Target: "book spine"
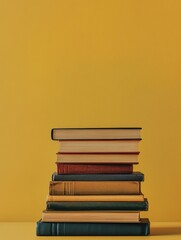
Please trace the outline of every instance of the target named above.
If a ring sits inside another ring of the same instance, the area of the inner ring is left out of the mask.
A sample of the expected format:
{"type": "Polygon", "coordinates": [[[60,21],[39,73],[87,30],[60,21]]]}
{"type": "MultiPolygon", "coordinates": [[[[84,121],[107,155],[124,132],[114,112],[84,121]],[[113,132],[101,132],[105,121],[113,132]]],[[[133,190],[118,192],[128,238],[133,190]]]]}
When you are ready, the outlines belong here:
{"type": "Polygon", "coordinates": [[[67,223],[47,222],[43,222],[39,221],[41,222],[37,222],[36,231],[36,235],[39,236],[142,236],[149,235],[150,231],[150,225],[148,221],[147,222],[131,223],[78,223],[80,222],[72,223],[67,223]]]}
{"type": "Polygon", "coordinates": [[[137,172],[133,172],[135,173],[123,174],[103,174],[105,173],[100,174],[94,173],[96,174],[59,174],[53,173],[52,176],[52,181],[144,181],[144,174],[137,172]]]}
{"type": "Polygon", "coordinates": [[[53,140],[57,140],[55,139],[54,138],[54,133],[55,129],[51,129],[51,139],[53,140]]]}
{"type": "Polygon", "coordinates": [[[140,182],[136,181],[107,181],[106,184],[106,188],[105,185],[105,181],[68,181],[70,182],[62,181],[52,181],[51,183],[50,181],[49,194],[52,195],[119,195],[123,194],[127,195],[140,194],[141,186],[140,182]]]}
{"type": "Polygon", "coordinates": [[[46,205],[46,209],[49,210],[58,211],[62,210],[69,211],[91,210],[118,210],[141,211],[147,211],[148,209],[148,202],[146,198],[144,201],[140,202],[125,202],[127,201],[121,202],[59,202],[47,201],[46,205]]]}
{"type": "Polygon", "coordinates": [[[129,173],[129,174],[133,172],[133,164],[116,164],[112,165],[108,164],[70,164],[71,163],[66,164],[58,163],[57,161],[57,173],[60,174],[86,174],[105,173],[129,173]]]}

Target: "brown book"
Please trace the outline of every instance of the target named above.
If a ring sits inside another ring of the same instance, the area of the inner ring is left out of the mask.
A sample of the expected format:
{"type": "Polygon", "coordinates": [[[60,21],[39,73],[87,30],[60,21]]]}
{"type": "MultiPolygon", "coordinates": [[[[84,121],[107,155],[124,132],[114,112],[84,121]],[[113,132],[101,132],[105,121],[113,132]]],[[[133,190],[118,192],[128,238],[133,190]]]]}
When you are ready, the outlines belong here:
{"type": "Polygon", "coordinates": [[[77,163],[64,163],[56,162],[57,166],[57,173],[60,174],[85,174],[108,173],[132,173],[133,171],[133,164],[93,164],[89,163],[85,164],[77,163]]]}
{"type": "Polygon", "coordinates": [[[63,140],[59,141],[59,148],[58,152],[71,153],[69,152],[77,153],[75,152],[82,153],[128,153],[133,152],[131,153],[139,152],[139,148],[138,147],[140,139],[134,140],[136,139],[119,140],[115,139],[117,140],[63,140]]]}
{"type": "Polygon", "coordinates": [[[86,181],[51,181],[50,183],[49,190],[49,194],[52,195],[122,195],[120,194],[127,195],[131,195],[140,194],[141,190],[141,183],[138,181],[86,181]]]}
{"type": "Polygon", "coordinates": [[[71,153],[58,152],[57,155],[57,162],[64,163],[100,163],[113,164],[111,163],[124,164],[132,163],[137,164],[138,162],[138,160],[139,152],[125,153],[82,153],[75,153],[71,152],[71,153]]]}
{"type": "Polygon", "coordinates": [[[138,195],[48,195],[47,197],[47,201],[58,202],[96,202],[143,202],[144,200],[144,196],[142,193],[138,195]]]}
{"type": "Polygon", "coordinates": [[[42,214],[42,221],[45,222],[138,222],[140,218],[140,214],[139,212],[111,211],[49,211],[45,210],[42,214]]]}

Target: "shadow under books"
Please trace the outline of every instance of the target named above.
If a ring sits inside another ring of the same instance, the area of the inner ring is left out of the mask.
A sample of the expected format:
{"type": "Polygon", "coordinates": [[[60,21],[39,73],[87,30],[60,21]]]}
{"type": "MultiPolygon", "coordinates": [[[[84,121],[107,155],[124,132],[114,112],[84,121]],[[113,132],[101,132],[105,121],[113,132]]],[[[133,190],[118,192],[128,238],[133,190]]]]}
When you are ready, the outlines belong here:
{"type": "Polygon", "coordinates": [[[177,235],[181,234],[181,227],[177,226],[178,227],[169,226],[171,227],[165,226],[166,227],[160,226],[161,227],[157,226],[158,227],[154,226],[152,227],[151,228],[151,234],[149,235],[153,236],[166,235],[177,235]]]}

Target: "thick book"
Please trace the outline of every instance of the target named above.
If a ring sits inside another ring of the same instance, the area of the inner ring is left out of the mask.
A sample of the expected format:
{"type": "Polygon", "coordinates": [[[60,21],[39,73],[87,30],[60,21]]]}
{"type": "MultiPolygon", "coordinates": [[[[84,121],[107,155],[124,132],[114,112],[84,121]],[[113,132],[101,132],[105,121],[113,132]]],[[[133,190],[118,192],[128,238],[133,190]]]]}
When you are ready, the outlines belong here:
{"type": "Polygon", "coordinates": [[[77,153],[103,153],[128,153],[133,152],[131,153],[139,152],[139,143],[140,139],[131,139],[121,140],[115,139],[117,140],[63,140],[59,141],[59,147],[58,152],[61,153],[77,153]]]}
{"type": "MultiPolygon", "coordinates": [[[[79,163],[84,164],[84,163],[89,164],[94,164],[92,163],[101,164],[137,164],[138,162],[138,158],[139,152],[135,152],[127,153],[129,152],[121,153],[109,153],[111,152],[103,153],[82,153],[84,152],[78,153],[79,152],[75,153],[71,152],[70,153],[62,152],[58,152],[57,155],[57,163],[70,163],[75,164],[79,163]]],[[[114,168],[114,166],[111,167],[114,168]]]]}
{"type": "Polygon", "coordinates": [[[135,172],[127,174],[62,174],[57,174],[56,172],[52,174],[52,181],[144,181],[144,174],[140,172],[135,172]]]}
{"type": "Polygon", "coordinates": [[[42,221],[45,222],[138,222],[140,218],[140,212],[134,211],[85,211],[52,211],[46,210],[42,212],[42,221]]]}
{"type": "Polygon", "coordinates": [[[73,222],[62,223],[54,222],[42,222],[41,219],[38,223],[37,221],[36,230],[36,235],[39,236],[145,236],[150,234],[150,224],[149,219],[140,219],[140,222],[130,223],[91,223],[83,222],[85,223],[73,222]]]}
{"type": "Polygon", "coordinates": [[[135,201],[127,202],[129,201],[115,202],[97,202],[72,202],[57,202],[47,201],[46,204],[46,208],[47,210],[62,211],[67,211],[86,210],[114,210],[140,211],[147,211],[148,209],[148,200],[146,199],[144,199],[144,201],[135,201]]]}
{"type": "Polygon", "coordinates": [[[54,128],[53,130],[52,128],[51,134],[52,140],[65,140],[70,139],[68,140],[79,139],[126,139],[137,139],[141,138],[140,135],[141,128],[54,128]]]}
{"type": "Polygon", "coordinates": [[[47,197],[47,201],[63,202],[67,201],[66,202],[70,201],[71,202],[90,202],[95,201],[106,202],[110,201],[114,202],[125,201],[144,201],[144,196],[141,192],[141,194],[133,195],[48,195],[47,197]]]}
{"type": "Polygon", "coordinates": [[[49,195],[122,195],[120,194],[127,195],[133,195],[140,194],[141,190],[141,185],[140,181],[88,181],[51,181],[49,187],[49,195]]]}
{"type": "Polygon", "coordinates": [[[120,173],[129,174],[133,172],[133,164],[100,164],[82,163],[64,163],[56,162],[57,168],[57,173],[60,175],[64,175],[75,174],[77,175],[82,174],[86,175],[93,174],[100,174],[98,173],[104,174],[115,173],[113,174],[120,173]]]}

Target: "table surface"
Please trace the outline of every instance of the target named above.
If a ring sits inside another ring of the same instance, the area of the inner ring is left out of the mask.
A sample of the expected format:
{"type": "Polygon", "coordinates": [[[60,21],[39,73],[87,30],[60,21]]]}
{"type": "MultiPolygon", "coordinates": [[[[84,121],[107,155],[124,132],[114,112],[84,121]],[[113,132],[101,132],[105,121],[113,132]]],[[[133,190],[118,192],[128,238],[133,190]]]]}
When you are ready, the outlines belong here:
{"type": "MultiPolygon", "coordinates": [[[[106,236],[92,237],[93,236],[87,237],[78,237],[80,236],[72,237],[73,236],[67,237],[38,237],[34,234],[36,234],[36,223],[30,222],[1,222],[0,225],[0,239],[3,240],[12,240],[10,239],[17,240],[15,239],[22,240],[47,239],[47,240],[51,239],[55,239],[68,240],[78,239],[87,240],[97,239],[102,240],[104,239],[109,240],[113,239],[118,239],[122,240],[123,239],[130,240],[136,239],[134,240],[140,239],[140,237],[138,236],[131,236],[133,237],[127,236],[118,236],[114,237],[110,236],[104,237],[106,236]]],[[[151,232],[150,236],[145,236],[141,237],[142,240],[146,239],[149,240],[181,240],[181,222],[154,222],[152,223],[151,224],[151,232]]]]}

